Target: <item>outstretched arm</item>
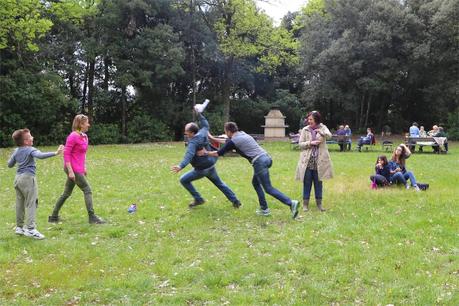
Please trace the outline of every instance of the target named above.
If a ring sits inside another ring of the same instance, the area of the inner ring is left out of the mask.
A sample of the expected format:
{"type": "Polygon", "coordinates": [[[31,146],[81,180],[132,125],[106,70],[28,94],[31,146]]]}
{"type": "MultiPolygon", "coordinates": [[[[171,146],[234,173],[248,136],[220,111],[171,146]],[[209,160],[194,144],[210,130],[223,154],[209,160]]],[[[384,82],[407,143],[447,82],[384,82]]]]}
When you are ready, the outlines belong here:
{"type": "Polygon", "coordinates": [[[177,173],[187,166],[189,164],[196,153],[197,146],[196,145],[194,142],[189,142],[188,145],[187,150],[183,159],[180,163],[179,165],[175,165],[171,167],[171,171],[177,173]]]}
{"type": "Polygon", "coordinates": [[[213,141],[222,144],[226,143],[227,139],[218,137],[215,137],[209,133],[208,134],[208,138],[213,141]]]}
{"type": "Polygon", "coordinates": [[[205,129],[206,131],[204,132],[207,132],[210,128],[210,126],[207,119],[201,114],[203,113],[198,113],[198,116],[200,129],[205,129]]]}

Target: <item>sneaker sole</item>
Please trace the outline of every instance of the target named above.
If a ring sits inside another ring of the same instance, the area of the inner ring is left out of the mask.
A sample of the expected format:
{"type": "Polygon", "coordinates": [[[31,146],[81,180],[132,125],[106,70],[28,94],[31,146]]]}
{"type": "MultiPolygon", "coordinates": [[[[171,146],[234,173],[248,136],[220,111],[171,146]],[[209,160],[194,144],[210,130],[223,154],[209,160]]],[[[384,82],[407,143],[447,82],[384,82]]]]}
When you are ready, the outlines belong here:
{"type": "Polygon", "coordinates": [[[43,237],[32,235],[24,234],[24,236],[32,238],[38,240],[42,240],[46,237],[44,235],[43,237]]]}
{"type": "Polygon", "coordinates": [[[189,204],[188,206],[189,208],[193,208],[204,204],[206,202],[201,202],[203,203],[195,204],[189,204]]]}

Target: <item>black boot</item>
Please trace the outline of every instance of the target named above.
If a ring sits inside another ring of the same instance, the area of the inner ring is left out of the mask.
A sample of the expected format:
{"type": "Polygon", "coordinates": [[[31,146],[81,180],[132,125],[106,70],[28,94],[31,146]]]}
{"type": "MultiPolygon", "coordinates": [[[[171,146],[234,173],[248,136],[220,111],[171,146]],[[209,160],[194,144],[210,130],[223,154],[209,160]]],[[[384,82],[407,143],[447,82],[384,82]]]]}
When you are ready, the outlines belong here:
{"type": "Polygon", "coordinates": [[[89,217],[89,223],[92,224],[105,224],[106,222],[102,219],[96,215],[94,214],[90,214],[89,217]]]}
{"type": "Polygon", "coordinates": [[[57,223],[61,221],[61,220],[58,215],[52,215],[48,217],[48,222],[51,223],[57,223]]]}
{"type": "Polygon", "coordinates": [[[322,199],[316,199],[316,203],[319,210],[322,212],[326,211],[327,210],[323,208],[322,205],[322,199]]]}
{"type": "Polygon", "coordinates": [[[303,211],[306,212],[309,210],[309,199],[303,199],[303,211]]]}

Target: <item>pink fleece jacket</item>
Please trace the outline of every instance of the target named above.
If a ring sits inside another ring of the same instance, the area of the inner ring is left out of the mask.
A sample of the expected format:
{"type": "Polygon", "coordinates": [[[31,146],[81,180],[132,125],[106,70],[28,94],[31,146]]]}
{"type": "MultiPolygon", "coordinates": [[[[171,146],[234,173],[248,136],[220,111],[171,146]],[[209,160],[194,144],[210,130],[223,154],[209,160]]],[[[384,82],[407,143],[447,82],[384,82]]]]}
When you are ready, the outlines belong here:
{"type": "Polygon", "coordinates": [[[87,135],[83,133],[79,133],[74,131],[67,137],[64,152],[64,168],[66,163],[70,163],[74,173],[86,174],[86,169],[85,164],[86,154],[88,147],[88,139],[87,135]]]}

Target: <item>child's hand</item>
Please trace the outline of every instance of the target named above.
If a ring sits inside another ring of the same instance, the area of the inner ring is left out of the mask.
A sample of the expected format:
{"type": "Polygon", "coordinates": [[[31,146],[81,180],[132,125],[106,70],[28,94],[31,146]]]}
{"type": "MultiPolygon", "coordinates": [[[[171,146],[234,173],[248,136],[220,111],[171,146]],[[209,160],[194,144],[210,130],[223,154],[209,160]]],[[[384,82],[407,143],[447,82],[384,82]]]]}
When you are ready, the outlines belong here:
{"type": "Polygon", "coordinates": [[[57,155],[61,154],[64,150],[64,146],[62,145],[60,145],[57,150],[56,152],[56,156],[57,155]]]}

